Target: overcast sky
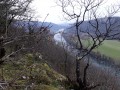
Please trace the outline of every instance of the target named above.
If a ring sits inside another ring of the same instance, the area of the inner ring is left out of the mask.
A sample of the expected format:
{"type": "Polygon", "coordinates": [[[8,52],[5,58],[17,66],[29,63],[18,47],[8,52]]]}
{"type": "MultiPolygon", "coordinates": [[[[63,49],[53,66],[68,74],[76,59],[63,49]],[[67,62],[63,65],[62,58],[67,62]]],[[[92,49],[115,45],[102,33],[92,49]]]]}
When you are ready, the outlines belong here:
{"type": "MultiPolygon", "coordinates": [[[[48,14],[49,14],[46,20],[48,22],[59,23],[63,23],[67,22],[64,20],[62,12],[60,7],[57,6],[55,2],[57,0],[34,0],[31,6],[33,6],[31,7],[35,10],[37,18],[39,18],[40,22],[41,20],[42,22],[47,15],[48,14]]],[[[103,6],[114,4],[112,3],[118,2],[116,3],[120,2],[120,0],[106,0],[109,2],[105,2],[107,3],[103,6]]]]}
{"type": "Polygon", "coordinates": [[[43,21],[47,15],[48,14],[49,14],[46,20],[47,22],[62,23],[63,22],[63,18],[61,14],[62,13],[61,8],[56,5],[55,0],[34,0],[33,4],[32,5],[33,9],[35,9],[35,11],[39,19],[39,20],[43,21]]]}

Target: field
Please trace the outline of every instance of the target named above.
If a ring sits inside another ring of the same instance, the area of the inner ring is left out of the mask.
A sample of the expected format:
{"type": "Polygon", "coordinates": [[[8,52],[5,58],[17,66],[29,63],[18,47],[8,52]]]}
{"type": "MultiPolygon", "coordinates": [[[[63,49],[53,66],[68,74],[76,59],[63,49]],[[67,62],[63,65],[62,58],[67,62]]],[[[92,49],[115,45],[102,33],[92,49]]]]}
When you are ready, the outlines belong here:
{"type": "Polygon", "coordinates": [[[95,50],[96,51],[100,52],[100,53],[105,55],[106,56],[113,58],[117,60],[120,60],[120,42],[115,40],[105,40],[102,45],[95,50]]]}
{"type": "MultiPolygon", "coordinates": [[[[106,40],[101,44],[103,45],[101,45],[97,48],[92,51],[98,52],[102,53],[101,54],[114,59],[116,60],[120,60],[120,41],[114,40],[106,40]]],[[[91,46],[92,44],[92,43],[91,39],[84,39],[86,40],[82,40],[82,44],[83,43],[85,47],[91,46]]],[[[70,40],[74,43],[77,42],[77,37],[75,37],[70,40]]],[[[79,42],[78,45],[79,47],[79,42]]]]}

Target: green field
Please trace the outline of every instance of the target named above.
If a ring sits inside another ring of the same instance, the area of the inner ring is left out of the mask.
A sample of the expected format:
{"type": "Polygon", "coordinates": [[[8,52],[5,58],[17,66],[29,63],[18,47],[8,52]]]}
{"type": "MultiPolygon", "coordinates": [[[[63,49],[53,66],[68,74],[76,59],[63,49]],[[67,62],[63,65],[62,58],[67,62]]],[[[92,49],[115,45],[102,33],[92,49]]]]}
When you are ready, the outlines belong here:
{"type": "MultiPolygon", "coordinates": [[[[92,51],[98,52],[108,57],[112,58],[116,60],[120,60],[120,41],[114,40],[106,40],[101,44],[103,45],[101,45],[97,48],[94,50],[92,51]]],[[[82,40],[82,44],[83,43],[85,47],[91,46],[92,42],[92,40],[90,39],[88,40],[87,38],[86,40],[82,40]]],[[[72,41],[74,44],[77,40],[77,39],[75,36],[72,41]]],[[[79,45],[78,44],[78,46],[79,46],[79,45]]]]}
{"type": "Polygon", "coordinates": [[[100,53],[105,55],[106,56],[113,58],[117,60],[120,60],[120,42],[115,40],[105,40],[102,45],[98,47],[95,51],[101,52],[100,53]]]}

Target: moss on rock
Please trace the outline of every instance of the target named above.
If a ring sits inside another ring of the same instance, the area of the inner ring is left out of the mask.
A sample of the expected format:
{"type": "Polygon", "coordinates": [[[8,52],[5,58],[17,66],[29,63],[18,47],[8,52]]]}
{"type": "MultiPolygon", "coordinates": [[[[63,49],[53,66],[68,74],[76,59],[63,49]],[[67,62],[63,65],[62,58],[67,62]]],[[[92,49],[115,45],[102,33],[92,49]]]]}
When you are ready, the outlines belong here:
{"type": "MultiPolygon", "coordinates": [[[[57,72],[48,65],[47,63],[43,62],[39,61],[41,62],[34,62],[33,57],[33,55],[31,54],[29,54],[24,57],[23,56],[21,62],[19,59],[19,64],[16,60],[16,63],[15,61],[13,66],[13,63],[9,63],[3,66],[3,74],[6,81],[10,81],[14,79],[15,77],[16,79],[14,83],[12,88],[11,86],[12,89],[13,87],[13,90],[17,87],[18,88],[16,90],[21,90],[22,87],[22,90],[25,89],[26,85],[30,84],[34,84],[34,86],[33,90],[61,90],[60,88],[65,86],[62,86],[62,81],[66,80],[66,78],[62,75],[57,72]],[[15,85],[16,87],[14,87],[15,85]],[[18,87],[17,86],[18,84],[18,87]]],[[[2,75],[1,71],[0,74],[1,75],[2,75]]]]}

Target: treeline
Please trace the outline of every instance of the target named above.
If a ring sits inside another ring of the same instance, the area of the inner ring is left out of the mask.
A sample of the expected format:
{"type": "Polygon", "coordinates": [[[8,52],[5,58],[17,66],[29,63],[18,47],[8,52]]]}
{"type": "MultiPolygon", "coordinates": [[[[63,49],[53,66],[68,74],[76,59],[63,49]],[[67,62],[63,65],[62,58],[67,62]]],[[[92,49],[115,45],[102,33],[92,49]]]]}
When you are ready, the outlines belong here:
{"type": "Polygon", "coordinates": [[[98,52],[91,52],[90,55],[96,62],[97,60],[97,64],[98,62],[99,64],[107,66],[112,68],[119,69],[120,67],[120,65],[119,60],[114,59],[104,55],[98,52]]]}

